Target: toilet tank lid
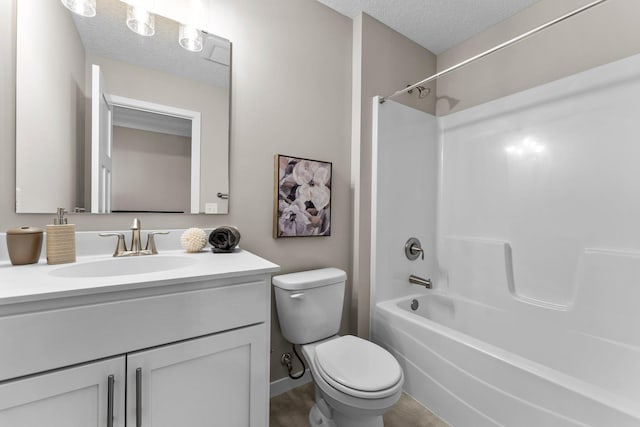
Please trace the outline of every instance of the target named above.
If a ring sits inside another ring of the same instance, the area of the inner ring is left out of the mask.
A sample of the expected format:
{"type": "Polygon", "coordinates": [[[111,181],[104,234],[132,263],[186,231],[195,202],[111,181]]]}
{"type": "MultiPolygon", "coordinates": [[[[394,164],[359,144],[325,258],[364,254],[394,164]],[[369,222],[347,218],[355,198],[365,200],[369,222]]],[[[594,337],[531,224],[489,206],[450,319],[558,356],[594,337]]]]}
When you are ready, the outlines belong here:
{"type": "Polygon", "coordinates": [[[319,287],[346,282],[346,272],[337,268],[325,268],[313,270],[274,276],[271,283],[276,287],[286,290],[299,290],[319,287]]]}

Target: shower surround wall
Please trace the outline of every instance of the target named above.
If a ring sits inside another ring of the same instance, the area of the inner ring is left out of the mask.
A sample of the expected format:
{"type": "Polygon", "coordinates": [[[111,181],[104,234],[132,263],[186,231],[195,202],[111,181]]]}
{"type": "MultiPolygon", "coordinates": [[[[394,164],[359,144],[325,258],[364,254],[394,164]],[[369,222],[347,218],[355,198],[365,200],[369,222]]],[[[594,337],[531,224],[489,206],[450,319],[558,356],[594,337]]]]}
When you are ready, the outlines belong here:
{"type": "MultiPolygon", "coordinates": [[[[374,340],[389,348],[404,365],[409,393],[455,426],[617,425],[639,426],[640,376],[640,311],[636,308],[640,297],[640,234],[638,223],[640,216],[640,146],[637,142],[640,101],[640,56],[634,56],[437,119],[439,136],[435,132],[414,134],[425,147],[439,140],[437,263],[439,271],[433,292],[403,285],[402,278],[413,272],[396,253],[409,235],[399,235],[411,226],[403,223],[396,234],[386,231],[396,226],[391,216],[383,223],[387,195],[380,194],[374,209],[375,294],[372,303],[374,340]],[[417,299],[421,307],[415,312],[408,308],[412,297],[417,299]]],[[[396,144],[394,133],[402,130],[378,129],[378,153],[396,144]]],[[[404,165],[390,165],[391,158],[379,156],[376,179],[396,179],[394,174],[384,173],[404,165]]],[[[395,209],[421,212],[431,193],[427,188],[414,208],[413,201],[395,209]]],[[[395,114],[386,103],[380,107],[379,128],[395,114]]],[[[414,225],[420,232],[431,221],[424,212],[414,225]]],[[[377,184],[381,193],[398,183],[377,184]]],[[[423,126],[434,120],[426,117],[423,126]]],[[[429,179],[437,180],[434,170],[429,179]]]]}
{"type": "Polygon", "coordinates": [[[372,301],[382,301],[397,298],[411,293],[418,288],[408,282],[409,274],[435,279],[437,272],[436,249],[436,221],[437,189],[435,175],[438,168],[437,119],[432,115],[393,101],[379,104],[377,96],[373,101],[372,151],[373,177],[371,181],[372,189],[372,240],[371,263],[372,267],[371,284],[372,301]],[[411,237],[418,238],[424,251],[424,259],[410,260],[405,256],[404,247],[406,240],[411,237]]]}

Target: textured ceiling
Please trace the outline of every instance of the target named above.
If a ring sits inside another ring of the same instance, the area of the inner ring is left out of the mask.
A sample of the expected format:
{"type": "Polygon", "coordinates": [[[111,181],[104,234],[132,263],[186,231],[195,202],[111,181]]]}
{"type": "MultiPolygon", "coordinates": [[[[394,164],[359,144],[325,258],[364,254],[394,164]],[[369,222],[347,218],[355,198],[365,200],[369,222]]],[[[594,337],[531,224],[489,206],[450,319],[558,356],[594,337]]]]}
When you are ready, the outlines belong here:
{"type": "MultiPolygon", "coordinates": [[[[351,18],[365,12],[436,54],[438,54],[527,7],[539,0],[317,0],[351,18]]],[[[73,15],[76,25],[86,48],[99,55],[180,75],[184,77],[222,86],[228,85],[228,67],[204,60],[197,54],[189,53],[177,45],[178,23],[156,16],[156,36],[148,38],[138,36],[127,29],[125,24],[126,6],[119,0],[97,0],[97,16],[93,18],[84,18],[73,15]]]]}
{"type": "Polygon", "coordinates": [[[344,15],[353,18],[363,11],[434,53],[439,54],[474,35],[511,16],[539,0],[317,0],[344,15]]]}

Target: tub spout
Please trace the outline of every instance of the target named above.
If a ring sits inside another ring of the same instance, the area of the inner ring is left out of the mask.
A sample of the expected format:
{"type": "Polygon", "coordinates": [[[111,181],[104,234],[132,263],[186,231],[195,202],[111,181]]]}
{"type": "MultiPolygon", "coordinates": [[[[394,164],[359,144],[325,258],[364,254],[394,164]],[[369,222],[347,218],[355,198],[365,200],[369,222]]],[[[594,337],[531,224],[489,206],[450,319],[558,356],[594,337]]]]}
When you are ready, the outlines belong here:
{"type": "Polygon", "coordinates": [[[431,279],[425,279],[418,276],[412,275],[409,276],[409,281],[410,283],[418,285],[423,286],[428,289],[432,289],[432,284],[431,279]]]}

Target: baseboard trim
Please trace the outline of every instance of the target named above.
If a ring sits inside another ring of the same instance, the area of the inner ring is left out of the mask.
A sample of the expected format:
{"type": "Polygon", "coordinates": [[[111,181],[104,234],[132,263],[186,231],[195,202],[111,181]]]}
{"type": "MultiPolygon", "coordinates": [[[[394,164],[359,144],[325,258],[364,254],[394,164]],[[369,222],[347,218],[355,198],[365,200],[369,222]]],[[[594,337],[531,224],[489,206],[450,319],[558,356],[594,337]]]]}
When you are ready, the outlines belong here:
{"type": "Polygon", "coordinates": [[[274,397],[279,395],[299,386],[301,386],[312,381],[312,378],[309,370],[307,369],[304,375],[300,379],[294,380],[288,377],[285,377],[270,383],[270,397],[274,397]]]}

